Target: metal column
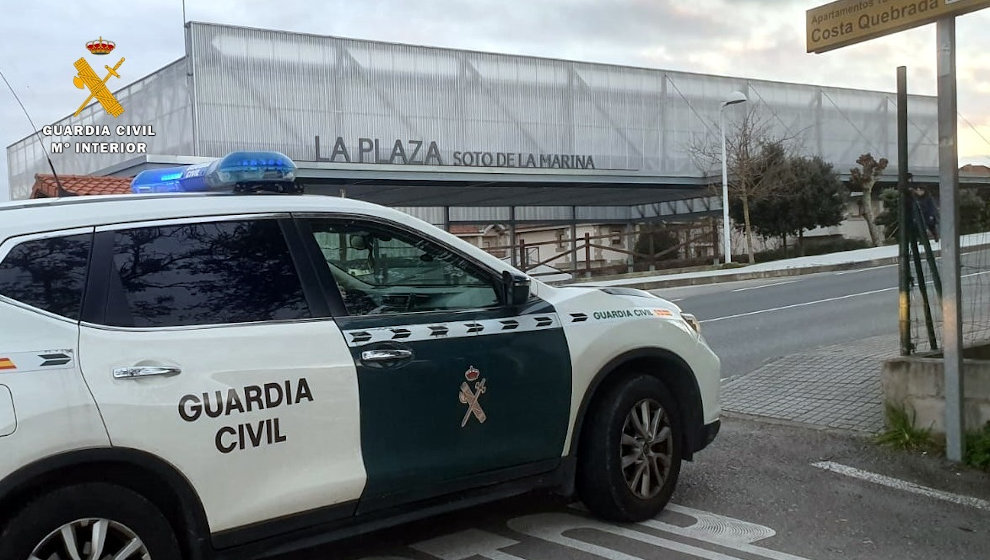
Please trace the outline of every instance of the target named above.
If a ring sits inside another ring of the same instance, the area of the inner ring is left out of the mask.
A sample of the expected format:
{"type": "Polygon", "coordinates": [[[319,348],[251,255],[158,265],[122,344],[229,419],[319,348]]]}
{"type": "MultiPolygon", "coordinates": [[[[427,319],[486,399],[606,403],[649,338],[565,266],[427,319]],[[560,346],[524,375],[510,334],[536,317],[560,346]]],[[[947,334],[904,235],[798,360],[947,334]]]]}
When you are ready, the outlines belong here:
{"type": "MultiPolygon", "coordinates": [[[[907,113],[906,66],[897,67],[897,138],[898,160],[898,188],[900,195],[900,202],[898,208],[899,227],[898,231],[899,247],[899,316],[900,354],[905,357],[913,352],[910,329],[910,269],[908,245],[911,220],[913,216],[911,209],[911,196],[908,190],[908,162],[907,113]]],[[[864,202],[871,204],[870,199],[864,202]]]]}
{"type": "Polygon", "coordinates": [[[942,302],[945,399],[946,454],[949,460],[960,462],[964,456],[963,416],[962,338],[959,224],[957,126],[957,110],[955,58],[955,17],[946,17],[937,21],[937,74],[940,200],[943,298],[942,302]]]}
{"type": "Polygon", "coordinates": [[[571,251],[572,271],[576,274],[578,270],[577,257],[577,222],[576,207],[571,205],[570,239],[571,251]]]}
{"type": "Polygon", "coordinates": [[[626,254],[627,266],[627,272],[630,273],[634,272],[634,268],[635,262],[634,255],[631,254],[635,249],[634,225],[631,221],[626,224],[624,229],[625,235],[625,249],[631,253],[626,254]]]}
{"type": "Polygon", "coordinates": [[[510,248],[510,264],[514,267],[518,266],[517,244],[516,225],[516,219],[515,206],[509,206],[509,213],[510,217],[509,224],[510,238],[509,242],[510,248]]]}

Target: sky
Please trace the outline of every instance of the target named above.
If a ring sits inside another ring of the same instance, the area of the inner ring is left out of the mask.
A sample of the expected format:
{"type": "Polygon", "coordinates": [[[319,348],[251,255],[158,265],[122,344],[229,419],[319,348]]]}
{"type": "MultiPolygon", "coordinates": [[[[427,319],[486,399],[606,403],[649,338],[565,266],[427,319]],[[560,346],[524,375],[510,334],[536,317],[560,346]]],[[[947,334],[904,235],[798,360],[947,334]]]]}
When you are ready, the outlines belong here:
{"type": "MultiPolygon", "coordinates": [[[[344,37],[566,59],[831,86],[896,91],[896,66],[907,65],[909,93],[934,95],[936,89],[935,25],[929,25],[822,54],[805,53],[805,11],[826,2],[822,0],[509,0],[374,0],[363,2],[333,0],[185,0],[185,19],[344,37]]],[[[126,73],[114,85],[116,90],[184,56],[183,5],[181,0],[105,0],[90,2],[55,0],[1,0],[0,34],[7,46],[0,55],[0,66],[38,128],[71,114],[79,102],[79,90],[72,85],[73,62],[86,42],[101,36],[127,47],[126,73]]],[[[957,63],[960,163],[990,163],[990,8],[957,18],[957,63]]],[[[0,86],[0,202],[9,196],[6,147],[33,132],[30,124],[5,84],[0,86]]]]}

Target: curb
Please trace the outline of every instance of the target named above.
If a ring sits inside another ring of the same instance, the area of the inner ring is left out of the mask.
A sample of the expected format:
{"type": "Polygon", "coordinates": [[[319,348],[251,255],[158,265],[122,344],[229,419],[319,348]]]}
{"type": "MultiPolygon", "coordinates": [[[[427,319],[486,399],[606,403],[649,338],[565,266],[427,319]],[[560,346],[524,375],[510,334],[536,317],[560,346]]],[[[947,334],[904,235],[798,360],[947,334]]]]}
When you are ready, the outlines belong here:
{"type": "Polygon", "coordinates": [[[750,422],[763,423],[786,427],[806,429],[839,436],[849,436],[866,441],[870,441],[879,433],[861,430],[831,427],[825,425],[802,422],[770,416],[758,415],[735,412],[723,409],[720,415],[721,418],[747,421],[750,422]]]}

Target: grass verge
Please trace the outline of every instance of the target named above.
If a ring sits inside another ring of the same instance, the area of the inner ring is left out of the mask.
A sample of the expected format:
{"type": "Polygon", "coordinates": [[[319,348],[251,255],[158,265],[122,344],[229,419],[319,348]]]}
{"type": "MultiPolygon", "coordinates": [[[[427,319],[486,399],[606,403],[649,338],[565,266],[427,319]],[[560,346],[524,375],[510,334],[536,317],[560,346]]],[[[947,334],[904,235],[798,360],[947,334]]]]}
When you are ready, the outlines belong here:
{"type": "Polygon", "coordinates": [[[980,430],[975,432],[971,432],[966,435],[966,441],[964,462],[970,466],[990,472],[990,421],[980,430]]]}
{"type": "Polygon", "coordinates": [[[931,450],[935,446],[930,428],[923,429],[915,427],[915,411],[908,412],[904,407],[886,403],[885,412],[887,420],[887,429],[876,437],[877,443],[899,449],[911,451],[931,450]]]}

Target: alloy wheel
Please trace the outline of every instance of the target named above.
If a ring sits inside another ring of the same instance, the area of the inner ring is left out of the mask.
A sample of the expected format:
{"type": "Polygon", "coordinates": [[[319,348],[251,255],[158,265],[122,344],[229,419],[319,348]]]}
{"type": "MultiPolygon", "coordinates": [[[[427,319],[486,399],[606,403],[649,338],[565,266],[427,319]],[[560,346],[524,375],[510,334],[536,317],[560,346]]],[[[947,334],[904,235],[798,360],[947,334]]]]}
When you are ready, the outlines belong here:
{"type": "Polygon", "coordinates": [[[143,542],[134,532],[124,525],[110,520],[89,518],[74,521],[66,524],[47,535],[35,548],[28,560],[150,560],[151,556],[143,542]]]}
{"type": "Polygon", "coordinates": [[[622,428],[620,447],[621,468],[627,485],[636,497],[643,499],[649,499],[658,495],[669,475],[673,452],[673,444],[670,420],[664,408],[654,399],[648,398],[639,401],[631,409],[627,415],[622,428]]]}

